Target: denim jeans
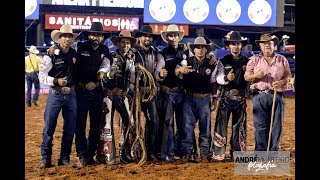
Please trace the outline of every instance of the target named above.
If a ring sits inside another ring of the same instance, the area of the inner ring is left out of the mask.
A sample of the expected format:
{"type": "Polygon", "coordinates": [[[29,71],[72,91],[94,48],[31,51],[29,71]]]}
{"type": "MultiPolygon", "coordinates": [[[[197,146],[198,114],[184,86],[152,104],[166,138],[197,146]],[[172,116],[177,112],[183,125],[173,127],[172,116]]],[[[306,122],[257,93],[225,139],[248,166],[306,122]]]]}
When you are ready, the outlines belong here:
{"type": "Polygon", "coordinates": [[[50,88],[46,105],[46,108],[44,114],[44,124],[42,141],[41,148],[42,159],[51,159],[52,151],[52,146],[53,136],[56,128],[58,116],[62,109],[63,124],[63,128],[61,144],[60,159],[63,160],[69,160],[70,156],[73,138],[76,125],[77,105],[76,94],[74,90],[69,94],[63,94],[57,91],[50,88]]]}
{"type": "Polygon", "coordinates": [[[77,101],[77,119],[76,124],[75,139],[76,149],[78,157],[85,158],[92,158],[95,154],[98,147],[99,140],[100,134],[100,127],[102,108],[102,90],[98,87],[92,90],[80,87],[76,87],[77,101]],[[88,136],[88,140],[86,137],[86,128],[88,112],[89,112],[89,117],[90,127],[88,136]]]}
{"type": "MultiPolygon", "coordinates": [[[[253,95],[252,99],[253,113],[254,134],[255,140],[255,151],[267,151],[269,134],[270,129],[271,115],[273,99],[273,94],[261,93],[259,94],[253,95]]],[[[270,146],[269,151],[278,151],[282,131],[284,115],[284,104],[285,106],[284,100],[282,94],[277,94],[276,96],[274,112],[274,117],[272,129],[271,134],[270,146]]]]}
{"type": "Polygon", "coordinates": [[[189,94],[188,93],[184,99],[183,106],[183,127],[182,150],[183,155],[190,155],[193,149],[193,145],[194,131],[196,123],[199,119],[199,136],[200,156],[207,156],[210,154],[211,134],[211,119],[210,100],[210,96],[209,94],[206,96],[198,99],[189,94]]]}
{"type": "Polygon", "coordinates": [[[227,142],[227,131],[229,119],[232,113],[232,125],[230,143],[230,154],[232,157],[234,151],[246,151],[246,121],[247,117],[246,106],[246,98],[240,99],[231,99],[224,96],[220,101],[219,106],[217,110],[213,139],[212,148],[214,155],[218,155],[221,156],[225,155],[227,142]]]}
{"type": "Polygon", "coordinates": [[[165,158],[165,156],[173,156],[175,153],[175,151],[179,151],[179,149],[181,146],[181,140],[179,140],[182,136],[182,105],[183,99],[185,94],[183,90],[178,90],[180,91],[175,91],[167,92],[161,91],[159,95],[160,107],[158,114],[159,112],[159,136],[161,136],[161,151],[160,156],[161,158],[165,158]],[[175,136],[174,131],[174,119],[176,119],[176,133],[178,137],[176,146],[175,148],[174,140],[175,136]],[[177,118],[174,118],[174,114],[175,116],[177,118]]]}
{"type": "Polygon", "coordinates": [[[35,102],[38,100],[40,89],[40,83],[38,77],[35,73],[26,73],[27,90],[26,104],[27,103],[31,103],[31,99],[32,85],[34,85],[34,87],[35,91],[33,96],[32,101],[35,102]]]}

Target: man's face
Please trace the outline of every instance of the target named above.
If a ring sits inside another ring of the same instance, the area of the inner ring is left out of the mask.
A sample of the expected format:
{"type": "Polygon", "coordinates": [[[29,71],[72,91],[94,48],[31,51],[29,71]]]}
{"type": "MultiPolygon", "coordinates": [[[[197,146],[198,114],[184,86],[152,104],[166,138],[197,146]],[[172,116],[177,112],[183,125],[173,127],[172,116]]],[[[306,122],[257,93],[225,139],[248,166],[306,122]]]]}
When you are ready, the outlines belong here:
{"type": "Polygon", "coordinates": [[[233,41],[235,42],[230,42],[229,46],[230,52],[233,54],[237,54],[235,55],[240,54],[242,46],[242,43],[239,41],[233,41]]]}
{"type": "Polygon", "coordinates": [[[207,51],[207,48],[205,46],[201,45],[196,45],[193,51],[194,51],[195,58],[196,56],[198,59],[202,58],[206,55],[207,51]]]}
{"type": "Polygon", "coordinates": [[[271,56],[273,54],[275,46],[274,41],[268,41],[264,42],[260,42],[259,45],[261,50],[263,54],[267,56],[271,56]]]}
{"type": "Polygon", "coordinates": [[[152,43],[153,39],[153,36],[149,34],[143,34],[141,35],[143,36],[139,37],[140,45],[143,47],[150,47],[152,43]]]}
{"type": "Polygon", "coordinates": [[[172,32],[167,34],[168,41],[168,45],[175,46],[177,46],[178,45],[179,35],[178,33],[172,32]]]}
{"type": "Polygon", "coordinates": [[[60,37],[59,42],[61,47],[63,48],[70,47],[73,42],[74,38],[73,40],[73,35],[69,33],[65,33],[67,34],[61,34],[60,37]]]}
{"type": "Polygon", "coordinates": [[[124,54],[128,52],[131,47],[131,44],[129,39],[125,38],[124,38],[119,42],[118,43],[119,50],[121,53],[125,53],[124,54]]]}
{"type": "Polygon", "coordinates": [[[90,43],[91,41],[92,46],[96,47],[97,46],[101,44],[104,39],[104,37],[102,33],[90,33],[88,36],[90,43]]]}

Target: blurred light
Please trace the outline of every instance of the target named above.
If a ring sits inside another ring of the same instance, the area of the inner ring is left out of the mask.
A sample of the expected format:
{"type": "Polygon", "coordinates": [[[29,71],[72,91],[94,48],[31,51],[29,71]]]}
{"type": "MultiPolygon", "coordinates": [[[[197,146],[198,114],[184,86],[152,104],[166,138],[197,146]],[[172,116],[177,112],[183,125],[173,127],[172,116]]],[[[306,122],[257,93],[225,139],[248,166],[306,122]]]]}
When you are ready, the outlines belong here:
{"type": "Polygon", "coordinates": [[[53,45],[54,43],[55,42],[51,41],[50,44],[53,45]]]}
{"type": "Polygon", "coordinates": [[[46,46],[46,43],[44,43],[43,46],[46,46]]]}

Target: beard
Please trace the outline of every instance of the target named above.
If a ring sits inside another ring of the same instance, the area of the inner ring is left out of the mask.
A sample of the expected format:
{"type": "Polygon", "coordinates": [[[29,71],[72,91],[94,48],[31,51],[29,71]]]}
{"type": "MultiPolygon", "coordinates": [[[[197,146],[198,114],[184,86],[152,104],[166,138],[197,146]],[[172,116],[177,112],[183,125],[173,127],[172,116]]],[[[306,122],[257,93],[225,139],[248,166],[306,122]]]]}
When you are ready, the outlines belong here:
{"type": "Polygon", "coordinates": [[[90,42],[93,47],[97,46],[101,44],[100,42],[96,40],[91,40],[90,38],[90,42]]]}
{"type": "Polygon", "coordinates": [[[149,41],[144,41],[142,44],[146,47],[150,47],[151,46],[151,42],[149,41]]]}

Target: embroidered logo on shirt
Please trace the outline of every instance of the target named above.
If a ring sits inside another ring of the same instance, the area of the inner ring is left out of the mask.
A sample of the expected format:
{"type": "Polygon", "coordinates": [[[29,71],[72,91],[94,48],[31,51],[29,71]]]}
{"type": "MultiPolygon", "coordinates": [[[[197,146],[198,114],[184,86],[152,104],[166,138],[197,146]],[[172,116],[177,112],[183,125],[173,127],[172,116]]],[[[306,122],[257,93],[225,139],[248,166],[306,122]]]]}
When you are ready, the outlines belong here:
{"type": "Polygon", "coordinates": [[[212,73],[211,69],[206,69],[205,72],[207,75],[210,75],[211,71],[212,73]]]}
{"type": "Polygon", "coordinates": [[[90,55],[88,51],[84,51],[80,53],[82,54],[80,55],[85,56],[90,56],[90,55]]]}
{"type": "Polygon", "coordinates": [[[74,56],[73,59],[72,58],[74,65],[76,62],[76,58],[74,56]]]}
{"type": "Polygon", "coordinates": [[[101,60],[103,60],[105,56],[104,54],[101,54],[101,60]]]}

